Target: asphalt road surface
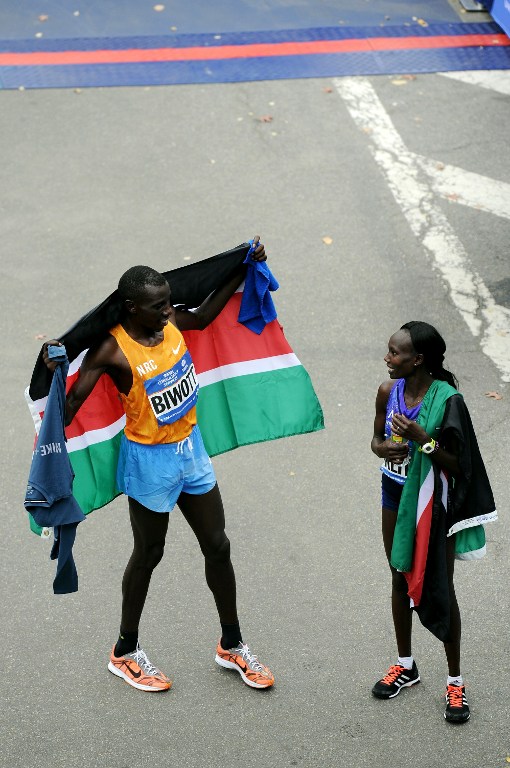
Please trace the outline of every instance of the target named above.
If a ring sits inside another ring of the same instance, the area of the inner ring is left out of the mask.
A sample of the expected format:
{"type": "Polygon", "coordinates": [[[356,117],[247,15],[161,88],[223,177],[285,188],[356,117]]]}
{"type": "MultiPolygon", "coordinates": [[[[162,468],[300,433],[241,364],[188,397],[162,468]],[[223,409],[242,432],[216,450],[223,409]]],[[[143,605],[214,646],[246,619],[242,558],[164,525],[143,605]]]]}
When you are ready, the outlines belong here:
{"type": "Polygon", "coordinates": [[[508,731],[509,583],[508,475],[510,394],[507,345],[510,340],[509,224],[508,79],[489,72],[485,83],[434,75],[177,87],[1,92],[0,289],[2,312],[2,611],[2,765],[30,768],[140,768],[171,765],[218,768],[407,767],[489,768],[503,766],[510,751],[508,731]],[[76,595],[53,596],[49,545],[29,532],[22,502],[31,458],[33,427],[23,396],[42,338],[57,335],[114,289],[121,272],[139,262],[166,270],[232,247],[259,232],[281,287],[274,299],[287,336],[311,376],[325,412],[325,431],[240,449],[214,461],[224,500],[238,582],[241,623],[245,639],[277,677],[273,691],[254,691],[213,662],[219,628],[198,548],[178,511],[172,515],[165,558],[154,574],[140,636],[150,658],[175,680],[170,693],[149,695],[132,689],[107,671],[108,655],[118,632],[121,576],[131,548],[126,499],[118,499],[80,525],[75,550],[81,585],[76,595]],[[451,727],[442,719],[446,667],[441,644],[416,622],[414,651],[423,682],[390,702],[374,700],[369,689],[396,657],[390,611],[390,580],[380,537],[379,460],[370,452],[375,392],[387,373],[383,361],[389,335],[411,318],[436,324],[447,341],[447,366],[456,373],[471,412],[500,513],[500,521],[487,527],[488,556],[480,562],[458,564],[456,583],[463,619],[463,670],[473,717],[464,727],[451,727]]]}

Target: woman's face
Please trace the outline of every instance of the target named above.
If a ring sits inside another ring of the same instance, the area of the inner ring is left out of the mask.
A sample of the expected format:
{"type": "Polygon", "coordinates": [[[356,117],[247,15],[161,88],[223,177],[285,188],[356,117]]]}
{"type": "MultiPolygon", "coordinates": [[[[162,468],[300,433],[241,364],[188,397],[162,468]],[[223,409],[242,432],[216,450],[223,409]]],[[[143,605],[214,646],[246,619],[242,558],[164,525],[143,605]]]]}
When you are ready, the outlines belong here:
{"type": "Polygon", "coordinates": [[[422,362],[423,358],[422,354],[417,354],[412,345],[410,333],[406,330],[398,330],[390,339],[388,343],[388,352],[383,359],[387,365],[389,374],[391,379],[406,378],[415,371],[418,364],[422,362]]]}

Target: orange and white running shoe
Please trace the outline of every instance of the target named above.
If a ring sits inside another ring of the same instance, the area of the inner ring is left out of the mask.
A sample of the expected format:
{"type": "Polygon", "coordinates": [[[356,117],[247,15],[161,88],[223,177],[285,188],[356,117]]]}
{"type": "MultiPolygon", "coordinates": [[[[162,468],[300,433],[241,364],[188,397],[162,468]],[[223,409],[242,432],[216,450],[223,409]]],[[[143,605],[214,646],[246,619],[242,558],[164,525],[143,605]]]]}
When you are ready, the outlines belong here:
{"type": "Polygon", "coordinates": [[[222,648],[220,641],[216,650],[216,655],[215,659],[216,663],[225,668],[237,671],[247,685],[256,688],[268,688],[272,686],[274,682],[274,677],[270,670],[259,662],[256,656],[252,654],[248,646],[241,642],[237,647],[226,650],[222,648]]]}
{"type": "Polygon", "coordinates": [[[171,680],[149,661],[145,652],[137,645],[136,650],[120,657],[114,655],[115,646],[113,647],[108,666],[109,671],[122,678],[130,685],[140,690],[152,692],[168,690],[171,686],[171,680]]]}

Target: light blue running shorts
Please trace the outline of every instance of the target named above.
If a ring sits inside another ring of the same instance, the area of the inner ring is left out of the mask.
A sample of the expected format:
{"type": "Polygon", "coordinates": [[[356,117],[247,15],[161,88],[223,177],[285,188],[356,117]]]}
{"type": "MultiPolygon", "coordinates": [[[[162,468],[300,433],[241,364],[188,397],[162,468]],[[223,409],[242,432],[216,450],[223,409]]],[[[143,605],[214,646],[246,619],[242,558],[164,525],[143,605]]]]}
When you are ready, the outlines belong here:
{"type": "Polygon", "coordinates": [[[147,445],[128,440],[124,434],[122,438],[116,478],[118,490],[154,512],[170,512],[174,507],[181,492],[197,495],[205,494],[215,486],[216,479],[213,467],[205,448],[199,427],[195,426],[189,436],[180,442],[155,445],[147,445]]]}

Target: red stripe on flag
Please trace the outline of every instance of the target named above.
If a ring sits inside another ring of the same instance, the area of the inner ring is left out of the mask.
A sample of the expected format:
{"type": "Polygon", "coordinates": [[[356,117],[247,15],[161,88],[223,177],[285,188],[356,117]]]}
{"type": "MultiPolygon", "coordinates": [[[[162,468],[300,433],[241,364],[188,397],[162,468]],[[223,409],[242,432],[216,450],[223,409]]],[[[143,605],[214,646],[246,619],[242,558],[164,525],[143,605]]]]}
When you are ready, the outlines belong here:
{"type": "Polygon", "coordinates": [[[217,319],[203,331],[190,331],[183,334],[190,351],[197,373],[201,373],[221,366],[279,355],[289,354],[294,352],[285,338],[277,319],[268,324],[259,336],[237,321],[242,294],[237,292],[230,300],[217,319]]]}
{"type": "Polygon", "coordinates": [[[399,38],[380,38],[273,43],[204,47],[141,49],[82,51],[59,51],[0,54],[0,66],[41,66],[130,63],[241,59],[321,54],[336,54],[413,49],[427,49],[490,46],[510,46],[510,40],[505,34],[467,34],[453,36],[443,35],[426,37],[414,36],[399,38]]]}
{"type": "Polygon", "coordinates": [[[420,491],[419,504],[423,509],[417,523],[412,567],[411,571],[405,574],[406,579],[408,586],[408,595],[413,600],[414,606],[419,606],[422,594],[426,567],[432,518],[434,483],[434,478],[433,469],[431,468],[420,491]],[[424,491],[426,494],[426,501],[423,506],[423,497],[424,491]]]}
{"type": "MultiPolygon", "coordinates": [[[[114,423],[124,415],[124,410],[119,397],[118,392],[111,379],[107,374],[103,374],[98,381],[92,392],[86,400],[69,426],[65,430],[67,439],[79,436],[89,431],[105,428],[114,423]]],[[[68,389],[77,377],[78,373],[68,378],[68,389]]]]}

